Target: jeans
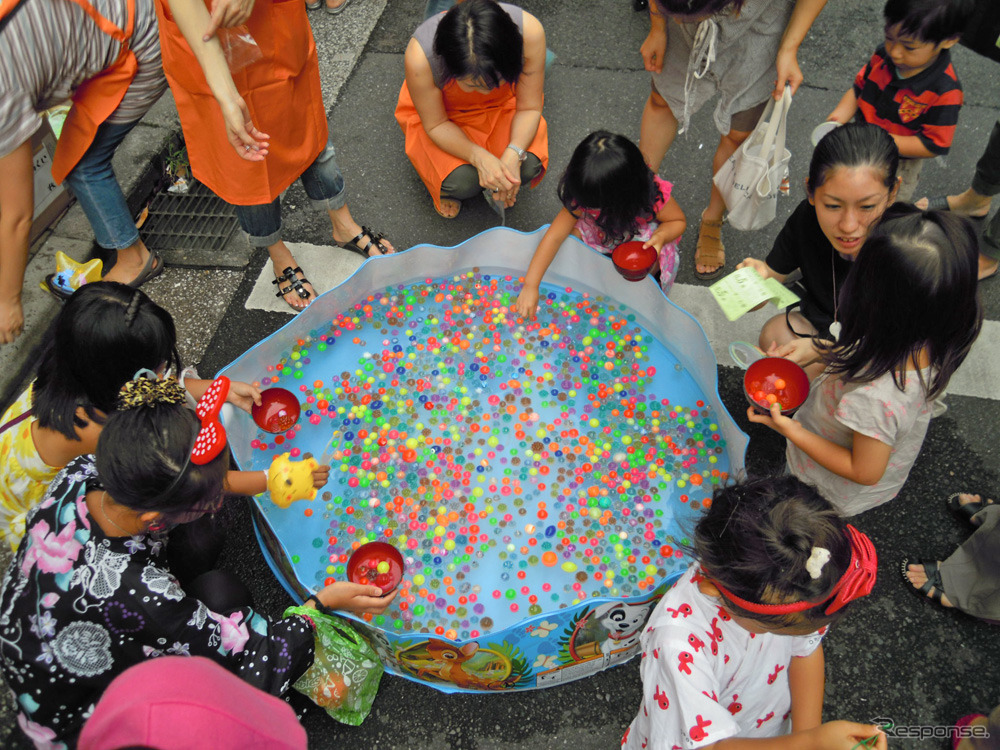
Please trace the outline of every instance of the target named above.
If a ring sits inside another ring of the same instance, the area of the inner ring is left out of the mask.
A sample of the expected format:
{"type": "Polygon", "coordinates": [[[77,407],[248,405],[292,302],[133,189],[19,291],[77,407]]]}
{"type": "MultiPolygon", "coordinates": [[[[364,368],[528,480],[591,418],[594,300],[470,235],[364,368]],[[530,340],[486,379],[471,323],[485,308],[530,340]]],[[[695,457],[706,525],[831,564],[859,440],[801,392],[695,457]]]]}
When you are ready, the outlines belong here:
{"type": "MultiPolygon", "coordinates": [[[[986,149],[977,163],[971,186],[973,190],[981,195],[993,196],[1000,193],[1000,119],[993,127],[986,149]]],[[[995,212],[987,222],[983,235],[984,243],[981,247],[981,253],[996,260],[1000,259],[1000,212],[995,212]]]]}
{"type": "MultiPolygon", "coordinates": [[[[329,139],[325,148],[299,178],[312,205],[316,210],[335,210],[343,207],[346,203],[344,192],[344,179],[335,158],[335,148],[329,139]]],[[[272,203],[247,206],[235,206],[235,213],[242,228],[249,236],[250,243],[256,247],[269,247],[282,239],[280,197],[279,195],[272,203]]]]}
{"type": "Polygon", "coordinates": [[[123,193],[112,168],[112,156],[125,137],[139,121],[120,124],[103,123],[98,129],[93,142],[81,160],[67,176],[65,182],[79,202],[93,229],[97,243],[104,249],[117,250],[129,247],[138,241],[139,234],[123,193]]]}

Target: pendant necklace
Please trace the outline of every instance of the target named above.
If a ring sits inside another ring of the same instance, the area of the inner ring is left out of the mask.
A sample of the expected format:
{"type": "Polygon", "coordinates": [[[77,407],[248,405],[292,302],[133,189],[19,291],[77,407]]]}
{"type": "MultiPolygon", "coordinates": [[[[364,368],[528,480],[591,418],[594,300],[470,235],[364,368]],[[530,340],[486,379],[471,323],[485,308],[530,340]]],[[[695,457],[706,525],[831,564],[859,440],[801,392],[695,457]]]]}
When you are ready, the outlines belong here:
{"type": "Polygon", "coordinates": [[[841,332],[842,326],[838,318],[839,303],[836,285],[835,264],[835,255],[831,254],[831,270],[834,312],[834,319],[829,328],[829,333],[833,336],[835,341],[837,341],[841,332]]]}

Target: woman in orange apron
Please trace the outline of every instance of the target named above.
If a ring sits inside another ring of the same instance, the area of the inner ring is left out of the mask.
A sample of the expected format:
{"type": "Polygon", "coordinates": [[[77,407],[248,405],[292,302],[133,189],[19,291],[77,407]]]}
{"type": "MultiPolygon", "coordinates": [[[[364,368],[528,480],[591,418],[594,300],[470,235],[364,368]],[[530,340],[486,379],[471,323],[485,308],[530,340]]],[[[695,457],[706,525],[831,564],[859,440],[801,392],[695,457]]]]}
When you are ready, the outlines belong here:
{"type": "MultiPolygon", "coordinates": [[[[152,0],[75,0],[65,3],[12,1],[0,6],[0,93],[5,105],[0,116],[0,344],[12,342],[23,330],[21,295],[34,205],[32,137],[43,124],[39,112],[71,98],[73,103],[57,146],[51,172],[57,185],[65,181],[79,201],[92,226],[98,244],[118,259],[105,264],[111,268],[103,278],[137,286],[162,272],[162,261],[144,246],[110,163],[116,148],[167,87],[160,67],[160,51],[152,0]]],[[[67,292],[49,284],[56,296],[69,296],[67,292]]]]}
{"type": "Polygon", "coordinates": [[[333,224],[333,239],[338,245],[366,257],[395,251],[379,232],[357,225],[346,206],[343,181],[328,134],[325,109],[322,99],[316,49],[303,3],[292,0],[216,0],[210,17],[207,0],[156,0],[165,72],[175,98],[194,176],[235,207],[238,219],[255,247],[267,247],[276,276],[277,294],[296,310],[306,307],[315,293],[281,237],[280,193],[299,177],[314,207],[327,210],[333,224]],[[245,24],[259,47],[263,58],[237,71],[230,71],[215,32],[219,26],[228,27],[245,24]]]}
{"type": "Polygon", "coordinates": [[[546,47],[544,31],[538,19],[515,6],[486,0],[464,0],[443,14],[436,15],[419,25],[405,52],[405,77],[395,114],[405,136],[405,150],[429,192],[439,215],[449,219],[457,217],[463,201],[487,188],[507,209],[515,204],[522,184],[538,185],[548,165],[547,125],[542,115],[546,47]]]}

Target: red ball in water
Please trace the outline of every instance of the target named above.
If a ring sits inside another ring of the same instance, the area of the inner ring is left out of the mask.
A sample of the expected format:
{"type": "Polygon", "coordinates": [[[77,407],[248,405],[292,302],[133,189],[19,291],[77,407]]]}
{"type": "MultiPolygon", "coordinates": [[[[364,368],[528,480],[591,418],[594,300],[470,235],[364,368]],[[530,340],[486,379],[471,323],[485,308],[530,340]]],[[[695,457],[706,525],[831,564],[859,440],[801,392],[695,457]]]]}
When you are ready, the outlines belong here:
{"type": "Polygon", "coordinates": [[[298,421],[300,414],[300,404],[294,394],[287,390],[279,387],[272,387],[261,392],[261,405],[253,405],[251,411],[253,419],[258,426],[263,430],[270,433],[281,433],[287,431],[298,421]]]}
{"type": "Polygon", "coordinates": [[[638,281],[644,278],[657,260],[657,251],[652,247],[643,247],[644,241],[634,240],[623,243],[615,248],[612,254],[612,261],[617,271],[625,278],[631,281],[638,281]]]}

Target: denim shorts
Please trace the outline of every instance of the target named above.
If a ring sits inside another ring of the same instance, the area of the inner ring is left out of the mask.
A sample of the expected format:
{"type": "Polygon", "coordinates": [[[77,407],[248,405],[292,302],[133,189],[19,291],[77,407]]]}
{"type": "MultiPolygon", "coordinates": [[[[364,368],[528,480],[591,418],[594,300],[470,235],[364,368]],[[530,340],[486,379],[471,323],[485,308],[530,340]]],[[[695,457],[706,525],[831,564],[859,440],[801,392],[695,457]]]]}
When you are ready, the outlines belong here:
{"type": "MultiPolygon", "coordinates": [[[[335,148],[329,139],[324,149],[303,173],[300,179],[312,206],[318,210],[335,210],[345,206],[344,180],[335,157],[335,148]]],[[[242,228],[248,235],[251,244],[256,247],[269,247],[282,239],[280,197],[270,203],[247,206],[235,206],[236,215],[242,228]]]]}

